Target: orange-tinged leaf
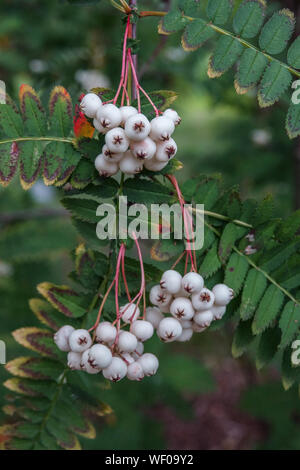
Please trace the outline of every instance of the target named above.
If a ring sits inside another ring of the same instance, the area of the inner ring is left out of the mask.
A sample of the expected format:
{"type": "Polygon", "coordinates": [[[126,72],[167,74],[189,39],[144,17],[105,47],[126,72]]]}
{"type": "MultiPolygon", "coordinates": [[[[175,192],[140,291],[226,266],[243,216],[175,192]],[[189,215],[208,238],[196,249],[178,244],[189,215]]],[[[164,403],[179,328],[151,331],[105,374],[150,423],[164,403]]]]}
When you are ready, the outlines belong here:
{"type": "Polygon", "coordinates": [[[84,428],[72,427],[72,430],[77,434],[88,439],[95,439],[96,435],[96,431],[94,426],[93,425],[90,421],[86,419],[85,422],[86,427],[84,428]]]}
{"type": "Polygon", "coordinates": [[[53,308],[49,303],[41,299],[35,298],[29,300],[29,306],[40,322],[47,326],[53,330],[56,331],[65,324],[65,319],[55,310],[53,308]]]}
{"type": "Polygon", "coordinates": [[[32,350],[41,354],[41,355],[56,359],[60,358],[58,350],[55,345],[53,338],[53,333],[48,330],[41,329],[36,327],[25,327],[16,330],[12,333],[15,340],[20,344],[26,348],[32,350]]]}
{"type": "Polygon", "coordinates": [[[58,135],[63,137],[67,137],[69,135],[72,128],[72,116],[73,112],[72,101],[69,93],[63,86],[57,86],[52,90],[49,101],[50,124],[50,128],[53,134],[54,135],[58,135]]]}
{"type": "Polygon", "coordinates": [[[81,450],[81,445],[78,439],[75,435],[70,433],[70,438],[68,441],[64,440],[64,441],[58,439],[57,441],[58,445],[67,450],[71,450],[73,451],[77,450],[81,450]]]}
{"type": "Polygon", "coordinates": [[[160,241],[158,241],[152,245],[150,254],[152,259],[153,259],[160,262],[167,261],[172,258],[171,257],[169,254],[161,251],[161,245],[160,241]]]}
{"type": "Polygon", "coordinates": [[[79,295],[69,287],[65,285],[58,286],[51,283],[45,282],[38,285],[37,288],[40,294],[44,296],[51,304],[55,308],[68,317],[74,317],[72,318],[80,317],[86,313],[86,308],[83,308],[80,304],[81,300],[79,295]]]}
{"type": "Polygon", "coordinates": [[[91,138],[93,137],[95,129],[94,128],[90,123],[83,113],[80,110],[80,109],[79,105],[75,105],[75,115],[73,121],[73,127],[75,136],[78,138],[84,137],[91,138]]]}
{"type": "Polygon", "coordinates": [[[38,357],[19,357],[14,359],[6,364],[5,367],[11,374],[16,376],[38,380],[45,380],[53,378],[57,378],[63,371],[63,367],[56,361],[38,357]]]}

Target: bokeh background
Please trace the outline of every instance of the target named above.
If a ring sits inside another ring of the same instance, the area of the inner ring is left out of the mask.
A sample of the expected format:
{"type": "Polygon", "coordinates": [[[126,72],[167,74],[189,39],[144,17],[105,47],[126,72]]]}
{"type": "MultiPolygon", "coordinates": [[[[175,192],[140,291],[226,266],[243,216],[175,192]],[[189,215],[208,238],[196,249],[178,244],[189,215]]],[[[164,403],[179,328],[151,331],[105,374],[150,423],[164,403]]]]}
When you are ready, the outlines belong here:
{"type": "MultiPolygon", "coordinates": [[[[284,393],[275,362],[270,368],[257,373],[251,353],[238,360],[231,359],[232,327],[198,335],[188,344],[162,346],[153,338],[151,348],[163,357],[161,370],[152,380],[139,384],[124,382],[101,392],[101,399],[109,404],[115,412],[97,422],[97,440],[84,442],[85,449],[300,449],[300,403],[297,388],[284,393]]],[[[226,185],[239,185],[242,196],[260,199],[271,192],[275,195],[277,216],[285,216],[300,206],[300,142],[288,140],[284,126],[287,103],[283,100],[275,107],[265,110],[259,109],[254,93],[237,97],[233,84],[234,70],[217,80],[210,80],[206,73],[211,44],[193,53],[185,53],[180,46],[180,36],[160,37],[157,33],[157,19],[144,19],[138,30],[140,45],[138,64],[143,85],[147,90],[172,89],[180,94],[175,106],[184,119],[176,134],[179,150],[178,157],[185,165],[178,179],[184,181],[196,173],[222,174],[226,185]]],[[[20,84],[28,83],[38,90],[46,106],[51,87],[59,84],[67,88],[76,102],[80,93],[94,86],[115,86],[119,80],[121,48],[121,17],[107,0],[100,1],[95,5],[78,5],[56,0],[2,0],[0,4],[0,79],[5,81],[8,93],[16,98],[20,84]]],[[[0,189],[0,338],[6,342],[8,361],[23,351],[14,341],[10,333],[21,326],[37,324],[28,306],[28,299],[36,295],[36,284],[47,280],[56,283],[69,282],[67,275],[73,266],[69,254],[79,240],[68,218],[61,213],[55,188],[46,188],[40,181],[28,192],[23,191],[16,179],[7,189],[0,189]],[[51,217],[44,215],[49,208],[53,210],[51,217]]],[[[296,11],[299,7],[297,0],[269,1],[268,14],[281,7],[288,7],[296,11]]],[[[153,0],[140,2],[143,9],[167,9],[168,3],[153,0]]],[[[5,389],[0,385],[0,409],[4,402],[5,389]]],[[[0,365],[0,382],[7,376],[4,367],[0,365]]]]}

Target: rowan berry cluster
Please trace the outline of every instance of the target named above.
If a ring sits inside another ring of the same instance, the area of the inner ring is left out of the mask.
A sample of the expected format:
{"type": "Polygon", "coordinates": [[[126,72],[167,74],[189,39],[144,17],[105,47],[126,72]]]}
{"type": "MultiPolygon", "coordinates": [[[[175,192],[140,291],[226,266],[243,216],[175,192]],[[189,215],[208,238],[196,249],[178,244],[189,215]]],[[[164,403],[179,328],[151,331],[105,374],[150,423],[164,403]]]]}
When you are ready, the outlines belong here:
{"type": "Polygon", "coordinates": [[[103,104],[98,95],[94,93],[87,93],[81,101],[81,109],[87,117],[93,118],[93,124],[96,130],[105,135],[105,143],[100,154],[95,158],[95,166],[100,175],[107,177],[115,175],[119,170],[126,174],[133,175],[141,172],[144,168],[151,171],[159,171],[164,168],[177,152],[177,145],[172,137],[175,127],[181,120],[176,111],[169,109],[149,122],[148,118],[134,107],[129,105],[119,107],[112,103],[103,104]]]}

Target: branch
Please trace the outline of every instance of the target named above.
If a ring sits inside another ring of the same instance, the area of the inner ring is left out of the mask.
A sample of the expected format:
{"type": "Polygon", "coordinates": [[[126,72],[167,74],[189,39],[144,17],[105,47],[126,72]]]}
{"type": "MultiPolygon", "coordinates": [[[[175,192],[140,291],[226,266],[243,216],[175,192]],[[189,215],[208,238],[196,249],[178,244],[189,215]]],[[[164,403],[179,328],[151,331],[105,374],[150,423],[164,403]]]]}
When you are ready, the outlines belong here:
{"type": "Polygon", "coordinates": [[[74,142],[72,138],[69,138],[45,136],[46,137],[25,137],[13,138],[5,140],[0,140],[0,145],[2,145],[10,143],[28,141],[52,141],[57,142],[72,143],[74,142]]]}

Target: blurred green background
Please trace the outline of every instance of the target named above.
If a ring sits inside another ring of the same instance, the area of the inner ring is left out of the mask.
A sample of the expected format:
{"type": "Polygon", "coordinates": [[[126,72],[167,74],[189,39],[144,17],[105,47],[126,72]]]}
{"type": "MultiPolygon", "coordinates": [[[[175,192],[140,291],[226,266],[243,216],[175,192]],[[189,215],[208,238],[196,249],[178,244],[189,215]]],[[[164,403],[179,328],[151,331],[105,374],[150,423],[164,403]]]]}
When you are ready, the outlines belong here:
{"type": "MultiPolygon", "coordinates": [[[[162,346],[155,338],[149,347],[163,358],[159,374],[141,384],[124,382],[104,391],[100,398],[110,404],[115,413],[99,421],[97,440],[84,442],[85,448],[96,449],[247,449],[259,448],[300,449],[300,403],[297,390],[283,391],[275,365],[259,374],[249,356],[235,361],[231,357],[232,330],[229,326],[222,330],[204,333],[188,344],[162,346]]],[[[210,44],[195,53],[185,53],[180,46],[180,36],[158,37],[156,19],[143,19],[138,28],[140,46],[138,63],[143,85],[147,90],[171,89],[180,94],[175,106],[184,119],[176,134],[179,149],[178,158],[186,164],[178,179],[182,181],[198,173],[222,173],[226,184],[239,184],[243,196],[261,199],[270,191],[274,194],[278,216],[285,216],[300,205],[300,171],[297,165],[298,141],[289,141],[284,128],[286,105],[284,100],[275,107],[265,110],[259,109],[254,93],[237,97],[233,86],[234,70],[217,80],[210,80],[206,74],[210,44]]],[[[53,86],[60,84],[68,89],[75,103],[80,93],[94,86],[116,86],[120,71],[122,17],[106,0],[90,6],[51,0],[2,0],[0,7],[0,79],[6,83],[8,93],[17,98],[19,85],[27,82],[38,90],[45,104],[53,86]]],[[[12,340],[11,331],[22,326],[37,324],[28,306],[28,299],[36,295],[36,284],[47,280],[56,283],[69,282],[67,276],[72,266],[69,253],[74,247],[78,238],[68,219],[60,214],[56,189],[44,187],[39,181],[28,193],[21,190],[17,177],[9,188],[0,190],[0,338],[7,343],[7,360],[25,352],[12,340]],[[43,217],[46,208],[53,208],[53,217],[43,217]]],[[[297,0],[269,1],[268,14],[282,6],[297,9],[297,0]]],[[[139,2],[141,9],[167,9],[168,3],[154,0],[139,2]]],[[[0,406],[4,403],[5,389],[0,385],[0,406]]],[[[7,374],[0,365],[1,383],[7,374]]]]}

